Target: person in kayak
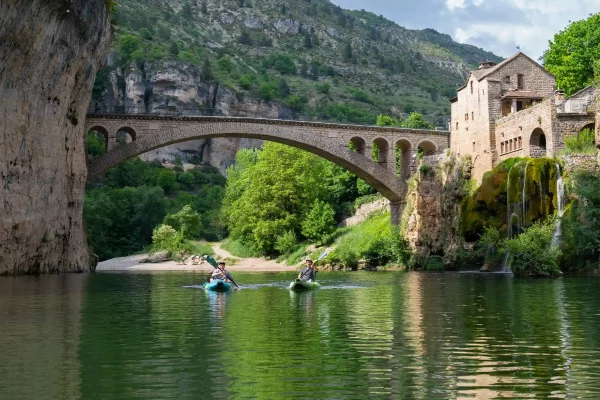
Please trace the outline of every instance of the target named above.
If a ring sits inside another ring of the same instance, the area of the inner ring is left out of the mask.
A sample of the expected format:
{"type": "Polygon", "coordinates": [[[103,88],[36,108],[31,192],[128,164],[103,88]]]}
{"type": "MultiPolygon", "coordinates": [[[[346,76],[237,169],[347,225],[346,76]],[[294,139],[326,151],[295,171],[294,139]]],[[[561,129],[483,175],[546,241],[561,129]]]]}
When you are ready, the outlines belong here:
{"type": "Polygon", "coordinates": [[[210,280],[211,283],[215,280],[222,280],[226,282],[230,282],[227,276],[227,272],[225,270],[225,263],[222,261],[218,263],[218,268],[215,269],[212,274],[210,280]]]}
{"type": "Polygon", "coordinates": [[[316,280],[316,271],[314,267],[312,259],[308,258],[306,258],[306,264],[301,270],[298,276],[298,279],[300,279],[304,281],[313,282],[316,280]]]}

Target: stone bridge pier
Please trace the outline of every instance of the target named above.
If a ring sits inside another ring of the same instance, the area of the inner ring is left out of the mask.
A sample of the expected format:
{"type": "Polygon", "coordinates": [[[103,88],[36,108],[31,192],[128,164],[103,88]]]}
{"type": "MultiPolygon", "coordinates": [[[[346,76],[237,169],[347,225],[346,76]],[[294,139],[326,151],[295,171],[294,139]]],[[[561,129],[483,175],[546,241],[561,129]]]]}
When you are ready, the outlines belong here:
{"type": "Polygon", "coordinates": [[[403,212],[408,179],[416,170],[418,162],[418,148],[422,149],[425,155],[433,155],[441,152],[449,147],[449,132],[440,131],[351,125],[251,118],[184,116],[129,115],[114,114],[97,115],[91,114],[86,118],[85,133],[95,131],[106,138],[106,153],[88,164],[88,178],[96,176],[129,159],[158,148],[180,142],[209,138],[224,137],[250,138],[277,142],[303,149],[335,163],[353,173],[365,181],[389,200],[392,224],[399,224],[403,212]],[[118,142],[117,137],[124,133],[128,134],[130,143],[118,142]]]}

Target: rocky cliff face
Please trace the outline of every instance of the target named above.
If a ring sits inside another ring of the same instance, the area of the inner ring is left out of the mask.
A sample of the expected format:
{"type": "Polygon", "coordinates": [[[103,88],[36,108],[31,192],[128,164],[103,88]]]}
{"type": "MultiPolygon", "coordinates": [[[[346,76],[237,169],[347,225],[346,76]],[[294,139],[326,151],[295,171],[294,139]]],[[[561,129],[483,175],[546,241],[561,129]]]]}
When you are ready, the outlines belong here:
{"type": "Polygon", "coordinates": [[[464,183],[470,179],[470,165],[452,156],[434,156],[429,161],[427,156],[416,175],[410,180],[406,206],[403,217],[402,228],[406,238],[417,254],[427,257],[435,255],[443,256],[446,264],[452,264],[457,253],[464,241],[461,229],[461,202],[466,195],[464,183]]]}
{"type": "MultiPolygon", "coordinates": [[[[126,72],[119,68],[111,70],[108,76],[108,83],[100,94],[90,105],[90,112],[110,113],[119,112],[153,114],[213,115],[230,116],[247,116],[269,118],[291,119],[292,115],[290,108],[276,103],[267,103],[247,98],[240,92],[235,92],[217,83],[207,81],[201,68],[184,62],[163,61],[165,62],[146,62],[139,65],[133,63],[126,72]]],[[[224,172],[226,168],[234,162],[237,151],[241,148],[258,147],[262,146],[262,141],[248,139],[224,138],[218,138],[187,142],[166,147],[153,151],[142,156],[143,160],[150,161],[157,159],[163,161],[171,161],[180,156],[184,162],[198,156],[203,161],[214,166],[224,172]]]]}
{"type": "Polygon", "coordinates": [[[105,58],[110,35],[109,15],[104,0],[3,0],[0,5],[0,134],[0,275],[91,270],[91,264],[82,222],[83,195],[87,172],[84,147],[83,124],[90,99],[92,86],[98,69],[105,58]]]}

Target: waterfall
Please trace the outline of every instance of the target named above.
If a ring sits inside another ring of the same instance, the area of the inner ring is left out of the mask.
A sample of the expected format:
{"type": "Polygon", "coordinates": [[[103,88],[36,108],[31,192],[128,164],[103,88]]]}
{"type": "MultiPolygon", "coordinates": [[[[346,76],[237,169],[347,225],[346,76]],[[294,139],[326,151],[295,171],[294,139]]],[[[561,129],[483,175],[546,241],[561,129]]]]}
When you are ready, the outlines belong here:
{"type": "Polygon", "coordinates": [[[556,246],[560,244],[561,239],[562,235],[562,219],[564,212],[565,197],[564,192],[564,184],[562,175],[559,164],[556,162],[557,176],[557,212],[558,218],[554,230],[552,242],[552,246],[556,246]]]}
{"type": "Polygon", "coordinates": [[[526,207],[526,192],[527,172],[528,162],[526,162],[523,178],[522,197],[522,219],[521,219],[523,227],[524,228],[526,221],[527,210],[526,207]]]}

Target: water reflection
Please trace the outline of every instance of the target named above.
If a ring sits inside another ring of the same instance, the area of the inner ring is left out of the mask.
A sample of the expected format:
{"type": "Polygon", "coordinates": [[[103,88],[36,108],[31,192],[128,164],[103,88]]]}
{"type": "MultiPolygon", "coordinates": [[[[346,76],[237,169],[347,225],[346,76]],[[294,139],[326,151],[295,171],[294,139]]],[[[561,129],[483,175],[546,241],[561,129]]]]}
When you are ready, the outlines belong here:
{"type": "Polygon", "coordinates": [[[372,398],[424,399],[471,398],[599,398],[600,293],[596,290],[597,278],[529,281],[515,280],[511,277],[456,274],[379,273],[375,274],[322,273],[321,278],[329,289],[296,294],[285,289],[291,274],[240,274],[240,278],[250,289],[232,293],[209,293],[191,288],[197,277],[186,274],[109,274],[0,279],[0,398],[120,399],[331,398],[357,399],[372,398]]]}
{"type": "Polygon", "coordinates": [[[78,372],[81,367],[78,353],[81,331],[81,310],[83,302],[84,287],[88,277],[84,275],[62,275],[64,276],[0,278],[0,398],[13,400],[42,398],[71,399],[79,399],[81,382],[78,372]]]}

